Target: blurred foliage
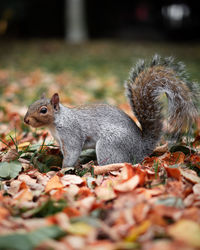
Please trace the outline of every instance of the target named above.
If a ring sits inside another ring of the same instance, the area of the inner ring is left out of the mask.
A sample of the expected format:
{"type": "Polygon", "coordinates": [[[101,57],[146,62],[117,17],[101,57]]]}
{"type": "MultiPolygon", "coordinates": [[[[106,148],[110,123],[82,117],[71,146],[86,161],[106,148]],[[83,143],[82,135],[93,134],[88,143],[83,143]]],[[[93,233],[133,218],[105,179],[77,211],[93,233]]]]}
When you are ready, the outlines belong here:
{"type": "Polygon", "coordinates": [[[13,102],[14,97],[17,103],[26,105],[37,99],[44,92],[50,95],[54,92],[60,92],[63,102],[73,104],[79,104],[88,103],[100,100],[111,104],[118,105],[125,102],[123,84],[127,78],[131,67],[140,58],[149,58],[156,53],[165,56],[172,56],[184,62],[191,78],[196,81],[200,81],[199,62],[200,64],[200,44],[190,44],[151,42],[128,42],[96,41],[79,45],[75,45],[67,44],[62,41],[54,40],[33,40],[29,41],[0,41],[1,48],[0,55],[0,95],[4,93],[4,101],[13,102]]]}

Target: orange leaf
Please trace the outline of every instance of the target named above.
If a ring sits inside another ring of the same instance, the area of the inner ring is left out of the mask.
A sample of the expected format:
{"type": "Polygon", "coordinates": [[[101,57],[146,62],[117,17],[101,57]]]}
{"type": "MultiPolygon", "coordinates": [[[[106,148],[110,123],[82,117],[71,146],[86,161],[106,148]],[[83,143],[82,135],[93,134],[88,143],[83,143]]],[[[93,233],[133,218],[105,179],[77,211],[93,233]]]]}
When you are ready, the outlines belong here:
{"type": "Polygon", "coordinates": [[[178,180],[182,179],[181,178],[181,173],[179,169],[180,168],[174,167],[172,167],[164,166],[166,171],[168,175],[168,177],[173,177],[178,180]]]}
{"type": "Polygon", "coordinates": [[[77,199],[82,199],[91,195],[92,195],[92,193],[90,189],[86,187],[81,187],[78,192],[77,197],[77,199]]]}
{"type": "Polygon", "coordinates": [[[50,190],[55,189],[63,188],[64,186],[61,182],[58,176],[56,175],[52,177],[47,183],[45,188],[45,192],[49,192],[50,190]]]}
{"type": "Polygon", "coordinates": [[[81,215],[78,209],[76,208],[71,207],[67,207],[62,211],[65,213],[70,217],[74,217],[79,216],[81,215]]]}
{"type": "Polygon", "coordinates": [[[19,193],[17,193],[14,197],[15,200],[19,200],[20,202],[25,201],[31,201],[33,199],[33,195],[31,191],[27,188],[26,189],[22,189],[19,193]]]}
{"type": "Polygon", "coordinates": [[[155,157],[145,157],[145,158],[142,163],[143,166],[153,167],[155,163],[160,162],[159,158],[154,156],[155,157]]]}
{"type": "Polygon", "coordinates": [[[5,208],[4,207],[0,207],[0,220],[2,220],[6,218],[10,215],[9,211],[5,208]]]}
{"type": "Polygon", "coordinates": [[[162,159],[166,164],[171,165],[179,164],[184,163],[185,158],[185,154],[182,152],[176,151],[178,152],[170,153],[169,153],[163,158],[162,159]]]}
{"type": "Polygon", "coordinates": [[[66,191],[62,189],[58,189],[56,192],[51,195],[51,197],[55,200],[61,200],[59,199],[63,198],[63,196],[66,192],[66,191]]]}
{"type": "Polygon", "coordinates": [[[122,180],[126,180],[125,181],[131,178],[135,175],[133,167],[131,164],[125,163],[125,166],[122,168],[120,176],[122,180]]]}
{"type": "Polygon", "coordinates": [[[192,164],[199,168],[200,168],[200,155],[191,155],[190,160],[192,164]]]}
{"type": "Polygon", "coordinates": [[[139,176],[137,175],[134,176],[128,180],[122,183],[117,184],[114,188],[116,190],[122,192],[126,192],[131,191],[139,184],[140,180],[139,176]]]}

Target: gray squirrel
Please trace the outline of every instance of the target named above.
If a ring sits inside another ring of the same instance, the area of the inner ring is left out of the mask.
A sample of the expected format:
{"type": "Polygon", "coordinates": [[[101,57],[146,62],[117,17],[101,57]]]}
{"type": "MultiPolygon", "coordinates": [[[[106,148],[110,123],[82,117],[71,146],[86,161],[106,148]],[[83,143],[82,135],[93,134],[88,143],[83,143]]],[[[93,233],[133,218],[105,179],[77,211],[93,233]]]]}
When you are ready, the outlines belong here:
{"type": "Polygon", "coordinates": [[[56,92],[50,100],[44,96],[29,106],[28,110],[24,118],[25,123],[35,128],[45,126],[49,129],[52,135],[59,144],[63,155],[63,168],[67,168],[75,166],[83,149],[94,148],[96,149],[97,160],[99,165],[127,162],[130,163],[136,163],[141,161],[152,153],[162,133],[162,126],[163,118],[161,113],[162,109],[162,105],[159,101],[159,97],[161,93],[165,93],[168,99],[169,115],[169,122],[176,132],[181,130],[185,125],[188,126],[195,120],[198,114],[196,107],[197,95],[197,88],[195,83],[189,82],[187,75],[184,70],[184,66],[181,62],[175,63],[173,57],[163,58],[156,54],[149,63],[141,59],[131,71],[129,79],[125,83],[126,95],[131,106],[132,110],[139,121],[142,129],[141,130],[128,115],[118,108],[106,104],[102,104],[83,106],[72,108],[66,107],[59,103],[59,96],[56,92]]]}

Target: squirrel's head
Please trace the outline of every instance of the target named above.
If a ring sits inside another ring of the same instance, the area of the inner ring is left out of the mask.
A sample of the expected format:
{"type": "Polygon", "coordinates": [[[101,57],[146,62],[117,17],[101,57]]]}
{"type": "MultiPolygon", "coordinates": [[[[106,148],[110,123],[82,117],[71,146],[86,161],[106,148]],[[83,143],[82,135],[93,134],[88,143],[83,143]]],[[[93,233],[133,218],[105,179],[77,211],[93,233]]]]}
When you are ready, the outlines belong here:
{"type": "Polygon", "coordinates": [[[54,113],[58,111],[59,111],[59,96],[56,92],[52,97],[51,99],[47,99],[44,94],[41,97],[41,98],[29,106],[28,110],[24,118],[24,122],[29,125],[35,128],[45,126],[50,125],[53,123],[54,119],[54,113]]]}

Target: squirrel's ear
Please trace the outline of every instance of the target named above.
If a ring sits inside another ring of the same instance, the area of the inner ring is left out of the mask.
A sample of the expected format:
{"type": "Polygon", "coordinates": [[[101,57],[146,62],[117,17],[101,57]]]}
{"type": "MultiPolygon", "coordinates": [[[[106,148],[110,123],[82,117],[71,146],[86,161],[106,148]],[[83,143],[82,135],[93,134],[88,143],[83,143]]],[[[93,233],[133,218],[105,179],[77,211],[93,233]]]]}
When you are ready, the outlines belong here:
{"type": "Polygon", "coordinates": [[[41,99],[46,99],[46,94],[43,92],[41,96],[41,99]]]}
{"type": "Polygon", "coordinates": [[[52,97],[50,101],[52,106],[53,106],[54,109],[58,110],[59,108],[59,96],[56,92],[52,97]]]}

